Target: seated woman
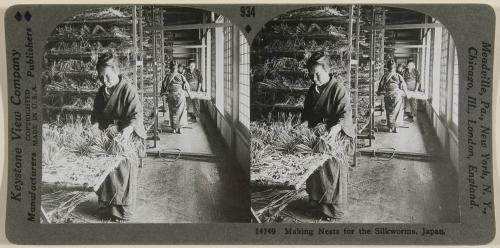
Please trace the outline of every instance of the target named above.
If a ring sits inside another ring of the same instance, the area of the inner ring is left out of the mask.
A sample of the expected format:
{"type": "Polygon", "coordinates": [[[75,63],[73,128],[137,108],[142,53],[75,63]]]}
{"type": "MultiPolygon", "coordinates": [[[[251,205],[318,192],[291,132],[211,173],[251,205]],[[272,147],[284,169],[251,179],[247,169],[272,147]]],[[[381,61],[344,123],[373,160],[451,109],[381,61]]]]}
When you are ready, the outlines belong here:
{"type": "Polygon", "coordinates": [[[397,126],[402,124],[404,115],[404,96],[407,95],[407,89],[405,81],[402,75],[396,72],[396,65],[395,60],[391,59],[387,62],[386,66],[388,70],[381,79],[379,85],[378,89],[377,94],[384,95],[384,102],[386,111],[387,125],[390,133],[391,132],[397,133],[397,126]]]}
{"type": "Polygon", "coordinates": [[[172,61],[169,66],[170,72],[165,78],[162,83],[162,88],[161,93],[167,95],[167,100],[168,104],[169,112],[170,123],[174,133],[182,134],[182,126],[187,125],[187,115],[186,96],[189,95],[189,85],[186,79],[179,71],[179,67],[176,63],[172,61]]]}
{"type": "MultiPolygon", "coordinates": [[[[311,79],[313,83],[309,89],[304,102],[304,109],[301,116],[301,121],[307,122],[308,127],[312,128],[320,124],[325,124],[328,131],[327,137],[337,137],[338,134],[348,136],[351,142],[354,137],[354,129],[349,94],[342,83],[337,81],[330,73],[330,67],[328,59],[322,52],[312,54],[306,65],[311,79]]],[[[342,218],[346,210],[347,204],[347,182],[348,164],[341,164],[333,159],[329,159],[306,180],[306,190],[309,194],[309,198],[312,204],[318,207],[322,214],[322,218],[329,220],[342,218]]],[[[346,154],[350,147],[346,147],[346,154]]]]}
{"type": "MultiPolygon", "coordinates": [[[[145,151],[143,141],[146,137],[146,133],[143,123],[143,113],[138,94],[134,86],[129,83],[121,74],[117,59],[110,52],[99,56],[96,67],[99,79],[103,84],[99,89],[94,102],[93,111],[91,117],[91,122],[101,130],[106,129],[111,125],[116,125],[121,134],[121,141],[129,139],[140,144],[138,151],[130,151],[135,153],[139,152],[140,157],[144,156],[145,151]]],[[[129,220],[133,213],[133,209],[135,205],[135,200],[138,160],[131,159],[127,163],[123,163],[108,175],[97,191],[100,206],[105,210],[107,216],[112,220],[121,222],[129,220]]]]}

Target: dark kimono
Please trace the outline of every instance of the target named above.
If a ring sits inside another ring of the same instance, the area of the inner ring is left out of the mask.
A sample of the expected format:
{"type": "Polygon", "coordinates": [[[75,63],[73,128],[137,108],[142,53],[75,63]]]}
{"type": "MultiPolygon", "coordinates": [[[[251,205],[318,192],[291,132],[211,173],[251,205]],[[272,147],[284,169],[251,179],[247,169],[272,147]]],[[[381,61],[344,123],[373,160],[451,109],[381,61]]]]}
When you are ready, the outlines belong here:
{"type": "MultiPolygon", "coordinates": [[[[194,92],[198,90],[203,81],[203,77],[201,73],[196,67],[193,71],[189,69],[184,72],[185,73],[184,75],[190,86],[190,90],[194,92]]],[[[200,100],[198,99],[189,99],[187,102],[187,110],[188,112],[196,117],[199,117],[200,113],[200,100]]]]}
{"type": "MultiPolygon", "coordinates": [[[[341,127],[340,134],[349,136],[352,140],[354,137],[354,128],[353,124],[349,93],[341,83],[336,83],[332,78],[322,91],[318,92],[315,84],[310,87],[305,99],[303,112],[301,118],[302,121],[307,121],[310,128],[314,127],[321,123],[326,124],[327,130],[339,123],[341,127]]],[[[338,164],[334,159],[329,159],[316,171],[306,180],[306,189],[312,202],[319,204],[323,213],[329,217],[341,217],[347,204],[347,182],[348,164],[338,164]]],[[[346,146],[346,152],[350,148],[346,146]]]]}
{"type": "MultiPolygon", "coordinates": [[[[120,77],[120,81],[111,95],[108,95],[105,91],[105,86],[100,87],[95,99],[93,112],[91,118],[92,123],[98,123],[100,129],[106,129],[109,125],[116,124],[119,131],[130,125],[134,128],[133,139],[137,139],[141,141],[146,137],[146,132],[143,125],[143,119],[142,108],[137,91],[134,87],[120,77]]],[[[131,159],[127,159],[108,175],[97,191],[98,198],[100,205],[106,207],[108,214],[118,219],[126,220],[130,218],[135,204],[137,173],[138,165],[136,160],[131,159]]]]}

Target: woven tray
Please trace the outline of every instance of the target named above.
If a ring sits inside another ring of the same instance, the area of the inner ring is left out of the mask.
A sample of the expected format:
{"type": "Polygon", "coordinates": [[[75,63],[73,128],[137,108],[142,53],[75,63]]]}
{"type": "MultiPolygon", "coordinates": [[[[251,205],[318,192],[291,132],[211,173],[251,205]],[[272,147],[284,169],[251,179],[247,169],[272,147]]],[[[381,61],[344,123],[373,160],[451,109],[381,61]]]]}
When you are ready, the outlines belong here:
{"type": "Polygon", "coordinates": [[[123,156],[105,156],[89,157],[83,156],[69,155],[61,159],[51,166],[44,166],[42,169],[42,181],[43,187],[52,190],[81,191],[96,191],[110,172],[120,165],[120,163],[127,162],[126,158],[123,156]]]}
{"type": "Polygon", "coordinates": [[[253,165],[251,169],[251,182],[252,188],[271,188],[295,190],[300,189],[310,175],[314,173],[318,168],[322,166],[327,159],[331,158],[331,155],[322,154],[318,154],[302,156],[276,154],[276,155],[266,161],[258,166],[253,165]],[[291,165],[286,161],[295,160],[298,162],[295,166],[293,170],[286,170],[285,168],[291,165]],[[280,173],[276,173],[280,168],[284,168],[280,173]]]}

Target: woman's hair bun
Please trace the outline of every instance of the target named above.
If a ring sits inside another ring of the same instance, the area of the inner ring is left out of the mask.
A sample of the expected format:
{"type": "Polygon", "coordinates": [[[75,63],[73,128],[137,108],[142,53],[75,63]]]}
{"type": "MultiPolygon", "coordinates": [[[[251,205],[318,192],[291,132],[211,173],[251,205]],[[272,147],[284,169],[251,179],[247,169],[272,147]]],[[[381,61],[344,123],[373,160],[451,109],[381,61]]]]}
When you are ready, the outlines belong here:
{"type": "Polygon", "coordinates": [[[306,63],[306,67],[309,68],[316,65],[321,65],[328,68],[330,67],[328,57],[325,53],[321,51],[316,51],[318,52],[313,52],[309,58],[306,63]]]}
{"type": "Polygon", "coordinates": [[[99,56],[96,64],[96,68],[101,68],[106,66],[110,66],[114,68],[116,70],[118,70],[118,65],[116,59],[116,58],[113,53],[109,52],[107,52],[100,55],[99,56]]]}

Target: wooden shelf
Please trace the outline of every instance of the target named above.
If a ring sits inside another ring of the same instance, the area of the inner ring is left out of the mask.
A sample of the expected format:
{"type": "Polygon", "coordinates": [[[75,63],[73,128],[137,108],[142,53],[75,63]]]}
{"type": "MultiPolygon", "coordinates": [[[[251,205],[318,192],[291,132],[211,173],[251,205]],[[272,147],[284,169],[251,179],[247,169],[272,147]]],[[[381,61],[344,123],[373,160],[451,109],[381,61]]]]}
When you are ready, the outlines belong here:
{"type": "Polygon", "coordinates": [[[47,111],[51,111],[51,112],[55,111],[66,112],[77,112],[90,114],[92,113],[92,109],[88,109],[73,107],[68,106],[62,107],[52,106],[48,105],[44,105],[43,108],[47,111]]]}
{"type": "Polygon", "coordinates": [[[309,87],[287,87],[289,88],[281,87],[276,87],[270,86],[261,82],[259,82],[258,85],[263,89],[271,91],[287,92],[294,93],[307,93],[309,89],[309,87]]]}
{"type": "MultiPolygon", "coordinates": [[[[91,77],[93,74],[88,71],[56,71],[53,73],[58,74],[63,74],[69,76],[84,76],[91,77]]],[[[91,71],[96,73],[94,74],[97,74],[98,73],[94,70],[91,71]]]]}
{"type": "Polygon", "coordinates": [[[308,72],[307,71],[293,70],[277,70],[276,73],[278,74],[285,75],[298,76],[302,76],[306,77],[308,76],[308,72]]]}
{"type": "Polygon", "coordinates": [[[131,40],[131,36],[123,37],[115,36],[111,35],[107,36],[97,36],[93,35],[77,37],[75,36],[66,36],[60,35],[58,36],[52,36],[48,37],[47,42],[51,42],[70,41],[79,41],[83,40],[102,41],[126,41],[131,40]]]}
{"type": "Polygon", "coordinates": [[[330,23],[331,24],[348,24],[349,22],[349,17],[347,16],[326,16],[324,17],[300,17],[280,18],[275,18],[270,21],[271,22],[300,22],[321,22],[325,21],[330,23]]]}
{"type": "Polygon", "coordinates": [[[51,89],[47,89],[43,92],[45,92],[45,94],[49,93],[52,94],[88,94],[92,95],[93,94],[97,94],[98,90],[90,90],[72,89],[63,89],[59,90],[51,89]]]}
{"type": "MultiPolygon", "coordinates": [[[[59,59],[57,58],[65,59],[84,58],[89,58],[89,59],[93,56],[95,56],[104,53],[104,51],[100,51],[102,52],[49,52],[45,54],[46,57],[52,59],[59,59]]],[[[115,54],[121,57],[127,57],[127,55],[132,53],[133,52],[128,53],[120,52],[115,54]]]]}
{"type": "Polygon", "coordinates": [[[345,37],[341,37],[334,35],[333,35],[326,33],[322,34],[322,33],[313,34],[315,33],[310,34],[306,33],[296,34],[276,33],[267,33],[263,35],[265,36],[277,38],[293,38],[314,39],[318,40],[323,39],[333,40],[331,39],[340,40],[344,39],[347,40],[347,34],[345,34],[345,37]]]}
{"type": "MultiPolygon", "coordinates": [[[[294,57],[301,57],[305,56],[305,53],[311,51],[301,50],[267,50],[267,49],[260,52],[268,55],[273,55],[277,56],[281,55],[285,57],[293,56],[294,57]]],[[[330,54],[330,56],[335,56],[340,57],[340,54],[330,54]]],[[[258,51],[253,51],[256,52],[258,51]]]]}
{"type": "Polygon", "coordinates": [[[132,17],[117,17],[113,18],[109,18],[89,19],[81,19],[69,20],[62,23],[64,24],[92,24],[100,24],[104,23],[109,24],[127,24],[132,25],[132,17]]]}
{"type": "Polygon", "coordinates": [[[302,111],[304,107],[302,106],[291,105],[285,104],[266,104],[258,103],[254,103],[250,105],[253,106],[261,108],[272,108],[273,110],[277,109],[281,110],[298,111],[302,111]]]}

